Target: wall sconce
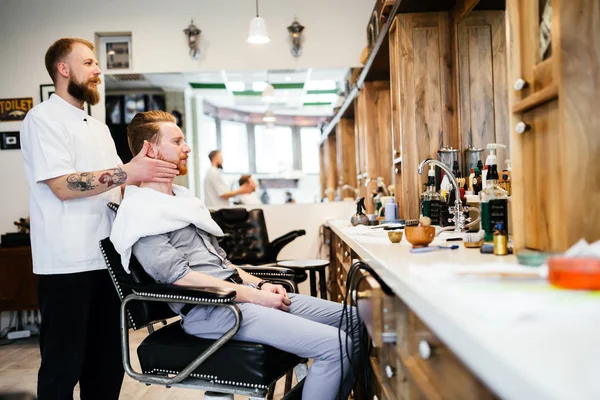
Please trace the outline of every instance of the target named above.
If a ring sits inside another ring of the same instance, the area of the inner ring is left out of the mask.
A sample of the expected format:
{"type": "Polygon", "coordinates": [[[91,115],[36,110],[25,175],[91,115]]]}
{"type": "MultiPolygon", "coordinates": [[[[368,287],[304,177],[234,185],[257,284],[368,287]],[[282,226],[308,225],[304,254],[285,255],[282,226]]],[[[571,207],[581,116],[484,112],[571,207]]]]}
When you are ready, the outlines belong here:
{"type": "Polygon", "coordinates": [[[290,50],[292,55],[295,57],[301,56],[302,52],[302,33],[305,27],[300,24],[297,20],[294,20],[292,24],[286,28],[289,33],[292,46],[290,50]]]}
{"type": "Polygon", "coordinates": [[[200,38],[201,30],[194,24],[192,19],[190,24],[183,32],[187,35],[188,41],[188,45],[190,49],[190,57],[194,60],[198,60],[200,57],[200,38]]]}

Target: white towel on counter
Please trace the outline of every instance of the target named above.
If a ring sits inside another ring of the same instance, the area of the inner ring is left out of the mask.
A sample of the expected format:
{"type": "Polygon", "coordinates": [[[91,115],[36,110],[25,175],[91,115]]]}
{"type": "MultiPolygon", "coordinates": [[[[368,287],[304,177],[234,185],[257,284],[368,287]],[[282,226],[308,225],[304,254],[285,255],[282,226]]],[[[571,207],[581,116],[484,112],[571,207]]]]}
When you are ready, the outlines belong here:
{"type": "Polygon", "coordinates": [[[190,190],[181,186],[173,185],[174,197],[153,189],[134,186],[127,186],[120,206],[113,224],[110,239],[121,258],[122,265],[126,272],[129,273],[129,263],[133,245],[142,237],[162,234],[181,229],[191,224],[212,235],[219,237],[224,235],[222,230],[212,218],[208,209],[201,200],[194,196],[190,190]]]}

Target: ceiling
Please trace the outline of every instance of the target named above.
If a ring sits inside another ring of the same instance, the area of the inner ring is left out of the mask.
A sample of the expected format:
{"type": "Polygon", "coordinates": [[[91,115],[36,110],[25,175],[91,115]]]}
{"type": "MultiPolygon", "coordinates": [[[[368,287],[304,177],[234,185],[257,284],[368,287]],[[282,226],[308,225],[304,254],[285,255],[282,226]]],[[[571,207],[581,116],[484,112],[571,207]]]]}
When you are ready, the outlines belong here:
{"type": "Polygon", "coordinates": [[[307,69],[291,70],[217,71],[207,71],[191,73],[129,74],[115,75],[106,74],[104,78],[107,92],[155,89],[167,91],[192,89],[194,93],[215,106],[234,109],[247,112],[263,113],[270,109],[276,114],[287,115],[328,116],[333,114],[333,110],[341,101],[339,94],[344,91],[344,80],[349,68],[325,69],[307,69]],[[274,86],[275,100],[270,103],[265,103],[260,96],[267,82],[274,86]]]}

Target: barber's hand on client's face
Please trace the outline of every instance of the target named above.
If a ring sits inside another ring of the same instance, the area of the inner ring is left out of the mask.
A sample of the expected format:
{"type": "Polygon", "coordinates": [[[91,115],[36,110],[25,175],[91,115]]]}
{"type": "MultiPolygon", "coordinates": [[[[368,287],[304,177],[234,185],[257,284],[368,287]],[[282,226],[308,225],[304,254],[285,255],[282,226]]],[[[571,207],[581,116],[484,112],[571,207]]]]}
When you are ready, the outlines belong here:
{"type": "Polygon", "coordinates": [[[253,190],[252,186],[247,182],[242,185],[241,185],[239,190],[241,194],[249,194],[253,192],[253,190]]]}
{"type": "Polygon", "coordinates": [[[273,293],[284,295],[285,297],[289,297],[287,296],[287,292],[285,289],[282,285],[277,285],[269,283],[265,283],[261,288],[261,290],[273,293]]]}
{"type": "Polygon", "coordinates": [[[127,164],[122,167],[127,174],[127,182],[135,181],[168,183],[171,182],[179,173],[177,166],[173,163],[148,157],[148,153],[150,146],[148,142],[144,141],[143,149],[127,164]]]}
{"type": "Polygon", "coordinates": [[[267,307],[272,308],[278,309],[284,311],[289,311],[289,305],[291,304],[291,300],[287,296],[277,293],[270,292],[263,290],[256,290],[255,293],[255,299],[254,303],[267,307]]]}

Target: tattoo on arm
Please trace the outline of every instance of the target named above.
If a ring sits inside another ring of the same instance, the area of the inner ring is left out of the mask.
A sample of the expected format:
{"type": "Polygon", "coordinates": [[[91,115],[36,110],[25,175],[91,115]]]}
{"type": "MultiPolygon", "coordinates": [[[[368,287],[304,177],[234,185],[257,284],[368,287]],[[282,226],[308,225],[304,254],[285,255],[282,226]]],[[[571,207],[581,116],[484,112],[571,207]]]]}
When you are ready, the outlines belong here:
{"type": "Polygon", "coordinates": [[[94,178],[93,173],[87,172],[83,172],[85,173],[72,174],[67,177],[67,185],[70,190],[77,191],[89,191],[93,189],[98,186],[93,184],[94,178]]]}
{"type": "MultiPolygon", "coordinates": [[[[84,191],[90,191],[95,189],[98,185],[93,183],[96,178],[92,172],[85,172],[83,173],[72,174],[67,177],[67,185],[70,190],[83,192],[84,191]]],[[[97,181],[101,184],[106,184],[109,188],[113,186],[119,186],[127,181],[127,173],[120,168],[113,168],[101,174],[97,181]]]]}
{"type": "Polygon", "coordinates": [[[127,173],[120,168],[114,168],[102,174],[98,179],[100,183],[105,184],[109,187],[114,186],[119,186],[125,183],[127,179],[127,173]]]}

